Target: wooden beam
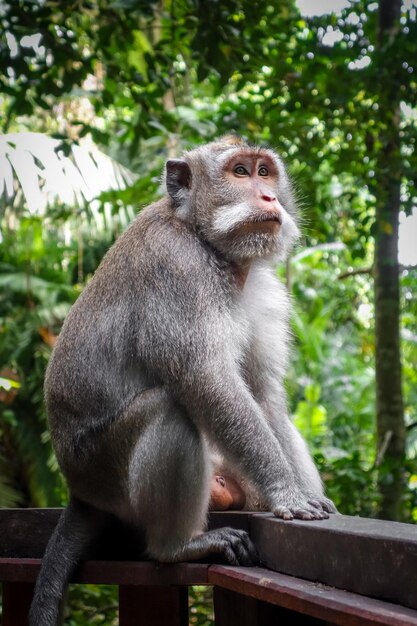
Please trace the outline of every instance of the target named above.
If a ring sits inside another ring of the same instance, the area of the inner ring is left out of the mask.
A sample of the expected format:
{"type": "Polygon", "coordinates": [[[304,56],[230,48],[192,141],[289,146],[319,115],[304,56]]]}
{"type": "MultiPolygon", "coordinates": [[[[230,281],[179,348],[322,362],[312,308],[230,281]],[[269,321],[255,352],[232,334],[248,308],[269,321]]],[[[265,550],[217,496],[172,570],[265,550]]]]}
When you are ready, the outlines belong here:
{"type": "Polygon", "coordinates": [[[240,568],[216,565],[212,565],[209,570],[209,583],[234,592],[276,605],[294,612],[294,623],[298,622],[297,613],[315,618],[331,624],[343,626],[417,626],[417,612],[397,605],[369,598],[323,585],[306,581],[260,568],[240,568]]]}
{"type": "Polygon", "coordinates": [[[274,626],[286,624],[296,624],[300,626],[329,626],[329,622],[324,622],[308,615],[294,612],[282,607],[247,596],[216,586],[213,591],[215,622],[215,626],[274,626]]]}
{"type": "MultiPolygon", "coordinates": [[[[241,512],[216,513],[210,514],[210,527],[232,526],[249,530],[264,566],[272,570],[403,605],[417,610],[417,594],[415,580],[417,569],[417,529],[416,525],[338,515],[322,521],[306,522],[295,520],[288,522],[276,519],[272,515],[241,512]]],[[[107,580],[116,577],[115,584],[130,584],[129,575],[133,584],[154,584],[152,580],[159,581],[161,576],[171,576],[168,571],[176,572],[170,584],[203,584],[207,566],[202,565],[199,571],[196,564],[172,566],[186,569],[158,570],[155,564],[137,563],[144,557],[136,553],[138,542],[132,532],[121,525],[103,538],[93,552],[87,556],[84,574],[81,567],[77,575],[80,581],[90,576],[107,580]],[[107,561],[95,570],[94,561],[107,561]]],[[[35,579],[36,564],[24,565],[24,561],[8,563],[7,558],[18,557],[23,559],[40,558],[60,514],[61,509],[0,509],[0,578],[30,582],[35,579]]]]}
{"type": "MultiPolygon", "coordinates": [[[[87,561],[80,564],[71,580],[72,583],[109,584],[138,586],[143,585],[154,586],[185,585],[207,585],[209,564],[188,563],[170,564],[160,564],[152,562],[119,561],[87,561]]],[[[5,581],[17,583],[22,582],[26,583],[35,581],[39,572],[41,559],[0,559],[0,581],[5,581]]]]}
{"type": "Polygon", "coordinates": [[[286,522],[267,514],[259,514],[251,516],[250,525],[252,538],[258,550],[261,562],[267,568],[309,580],[323,583],[342,589],[394,602],[417,610],[417,587],[416,583],[417,561],[417,526],[410,524],[337,515],[321,521],[309,522],[298,520],[286,522]]]}

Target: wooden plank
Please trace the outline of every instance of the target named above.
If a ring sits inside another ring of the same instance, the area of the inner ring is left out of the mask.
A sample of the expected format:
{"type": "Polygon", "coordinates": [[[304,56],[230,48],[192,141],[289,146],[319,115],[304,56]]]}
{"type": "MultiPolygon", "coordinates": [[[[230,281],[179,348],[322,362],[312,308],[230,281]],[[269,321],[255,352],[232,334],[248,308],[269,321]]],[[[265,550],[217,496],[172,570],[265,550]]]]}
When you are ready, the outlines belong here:
{"type": "Polygon", "coordinates": [[[338,588],[397,603],[417,610],[417,525],[336,515],[322,521],[310,522],[295,520],[287,522],[266,514],[255,514],[250,518],[251,536],[256,546],[262,563],[267,568],[309,580],[321,582],[338,588]]]}
{"type": "MultiPolygon", "coordinates": [[[[0,557],[33,558],[42,558],[48,541],[63,509],[55,509],[0,509],[0,557]]],[[[112,519],[101,535],[95,542],[93,547],[89,550],[87,558],[95,560],[143,560],[143,537],[136,531],[127,527],[117,519],[112,519]]]]}
{"type": "Polygon", "coordinates": [[[144,586],[140,587],[127,585],[121,585],[119,589],[119,626],[188,626],[188,587],[177,587],[144,586]]]}
{"type": "Polygon", "coordinates": [[[35,582],[40,568],[41,559],[26,559],[4,558],[0,558],[0,581],[15,583],[21,582],[22,583],[31,583],[35,582]]]}
{"type": "Polygon", "coordinates": [[[39,558],[43,555],[47,542],[55,527],[62,510],[63,509],[0,509],[0,557],[10,557],[39,558]]]}
{"type": "Polygon", "coordinates": [[[303,580],[261,568],[238,568],[226,566],[212,565],[209,570],[208,580],[210,584],[216,585],[229,590],[280,606],[289,610],[342,626],[417,626],[417,611],[379,600],[364,597],[353,593],[332,588],[324,585],[303,580]]]}
{"type": "Polygon", "coordinates": [[[150,562],[111,562],[89,561],[82,564],[73,578],[74,582],[94,582],[98,584],[113,584],[135,586],[156,586],[160,587],[172,585],[196,585],[207,584],[209,564],[188,563],[168,564],[161,564],[150,562]]]}
{"type": "Polygon", "coordinates": [[[229,526],[235,528],[241,529],[250,532],[250,520],[252,516],[252,513],[245,511],[225,511],[223,512],[210,512],[208,519],[208,526],[210,530],[229,526]]]}
{"type": "MultiPolygon", "coordinates": [[[[209,565],[195,563],[161,564],[150,562],[108,561],[87,561],[80,564],[70,582],[79,583],[133,585],[156,585],[160,586],[175,585],[190,585],[207,584],[209,565]]],[[[35,582],[41,563],[41,559],[0,559],[0,581],[19,582],[35,582]]]]}
{"type": "Polygon", "coordinates": [[[215,626],[277,626],[277,624],[295,624],[302,626],[323,626],[325,623],[321,620],[316,619],[304,614],[296,613],[287,609],[265,602],[258,600],[258,599],[218,587],[214,587],[213,593],[215,620],[215,626]]]}
{"type": "Polygon", "coordinates": [[[34,585],[30,583],[6,583],[2,584],[2,626],[27,626],[28,616],[29,611],[33,595],[34,585]]]}
{"type": "MultiPolygon", "coordinates": [[[[348,517],[339,515],[323,521],[307,522],[296,520],[285,522],[267,514],[252,514],[245,512],[216,512],[210,514],[210,527],[215,528],[228,525],[249,529],[264,565],[273,570],[381,599],[399,603],[417,610],[417,587],[414,576],[417,569],[417,526],[377,520],[348,517]]],[[[61,509],[0,509],[0,557],[38,558],[42,556],[45,546],[61,512],[61,509]]],[[[115,561],[141,560],[140,539],[120,523],[110,529],[86,560],[115,561]]],[[[18,580],[30,582],[29,572],[19,566],[14,577],[18,580]]],[[[6,565],[0,566],[4,573],[6,565]]]]}
{"type": "MultiPolygon", "coordinates": [[[[0,557],[33,558],[40,558],[43,554],[50,536],[56,525],[62,509],[58,508],[48,509],[0,509],[0,557]]],[[[90,554],[89,558],[96,560],[130,560],[144,558],[140,553],[140,542],[134,531],[116,520],[114,521],[90,554]]],[[[209,517],[209,528],[216,528],[227,526],[231,526],[249,531],[249,524],[250,512],[235,512],[211,513],[209,517]]]]}

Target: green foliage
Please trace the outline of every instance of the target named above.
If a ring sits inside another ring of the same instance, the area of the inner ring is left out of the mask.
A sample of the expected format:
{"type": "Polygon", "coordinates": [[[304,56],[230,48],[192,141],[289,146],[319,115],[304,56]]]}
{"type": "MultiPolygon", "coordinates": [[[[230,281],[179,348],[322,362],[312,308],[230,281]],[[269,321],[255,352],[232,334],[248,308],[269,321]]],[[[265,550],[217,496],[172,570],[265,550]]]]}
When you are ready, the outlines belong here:
{"type": "Polygon", "coordinates": [[[212,601],[212,588],[205,586],[192,586],[189,590],[189,626],[212,626],[214,619],[212,601]]]}
{"type": "Polygon", "coordinates": [[[69,585],[68,601],[65,619],[65,626],[85,626],[85,624],[108,626],[118,626],[118,590],[117,586],[111,585],[93,585],[69,585]]]}

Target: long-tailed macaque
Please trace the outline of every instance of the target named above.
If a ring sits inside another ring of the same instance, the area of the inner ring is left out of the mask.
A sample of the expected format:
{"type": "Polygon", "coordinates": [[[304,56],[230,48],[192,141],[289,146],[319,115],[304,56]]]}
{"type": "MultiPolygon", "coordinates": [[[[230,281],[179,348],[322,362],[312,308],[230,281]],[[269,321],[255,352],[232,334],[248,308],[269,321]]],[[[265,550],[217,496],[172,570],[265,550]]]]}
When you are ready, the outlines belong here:
{"type": "Polygon", "coordinates": [[[70,500],[47,547],[30,614],[30,626],[54,626],[59,623],[63,592],[74,566],[110,515],[144,532],[147,558],[170,562],[212,558],[234,565],[249,565],[257,558],[247,533],[232,528],[205,531],[215,457],[228,475],[250,486],[246,507],[256,505],[282,519],[320,520],[335,512],[334,504],[325,497],[320,477],[304,442],[288,416],[283,380],[288,361],[288,321],[291,308],[286,290],[273,273],[276,262],[284,260],[298,235],[296,204],[282,160],[272,151],[225,138],[185,153],[181,159],[167,161],[165,177],[167,196],[146,208],[107,253],[97,271],[69,313],[52,354],[45,380],[45,396],[53,447],[70,489],[70,500]]]}

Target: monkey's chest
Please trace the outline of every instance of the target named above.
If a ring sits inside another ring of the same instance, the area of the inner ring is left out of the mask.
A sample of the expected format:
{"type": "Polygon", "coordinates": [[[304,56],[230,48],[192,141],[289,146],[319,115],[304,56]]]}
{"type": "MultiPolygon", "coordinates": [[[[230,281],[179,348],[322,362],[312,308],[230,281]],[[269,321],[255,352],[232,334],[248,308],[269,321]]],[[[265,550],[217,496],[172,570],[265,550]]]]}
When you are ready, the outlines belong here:
{"type": "Polygon", "coordinates": [[[234,325],[235,339],[238,352],[238,360],[244,373],[248,374],[250,379],[262,375],[263,370],[267,369],[271,374],[281,377],[285,374],[288,358],[288,309],[286,295],[282,298],[281,290],[275,290],[274,295],[269,289],[267,298],[259,289],[260,285],[256,284],[256,288],[243,293],[234,314],[234,325]]]}

